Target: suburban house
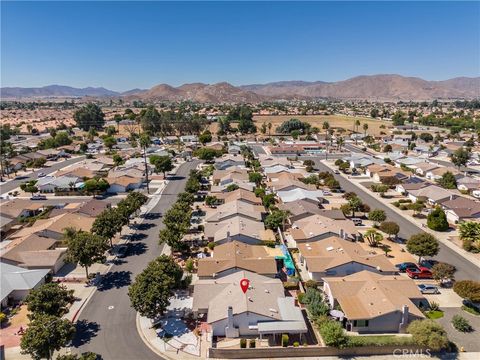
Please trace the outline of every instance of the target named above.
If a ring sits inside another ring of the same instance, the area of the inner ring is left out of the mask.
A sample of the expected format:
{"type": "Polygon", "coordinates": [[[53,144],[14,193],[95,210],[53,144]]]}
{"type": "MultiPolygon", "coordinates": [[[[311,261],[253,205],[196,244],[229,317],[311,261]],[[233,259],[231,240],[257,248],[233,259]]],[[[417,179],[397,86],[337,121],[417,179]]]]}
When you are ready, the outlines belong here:
{"type": "Polygon", "coordinates": [[[236,241],[225,243],[215,247],[213,252],[212,257],[204,258],[198,260],[198,270],[197,274],[200,279],[209,278],[218,278],[243,270],[249,271],[266,276],[274,277],[283,266],[283,257],[282,250],[259,245],[251,245],[236,241]]]}
{"type": "Polygon", "coordinates": [[[373,255],[366,251],[357,243],[334,236],[330,236],[320,241],[316,241],[311,243],[297,243],[299,251],[299,262],[305,269],[308,274],[309,279],[322,282],[324,277],[339,276],[344,276],[359,272],[364,270],[382,274],[396,274],[398,270],[393,265],[383,254],[373,255]]]}
{"type": "Polygon", "coordinates": [[[37,215],[43,210],[44,206],[43,204],[33,202],[29,200],[23,199],[14,199],[7,202],[2,203],[2,208],[0,228],[1,233],[4,234],[12,230],[17,230],[21,227],[20,223],[20,219],[37,215]]]}
{"type": "Polygon", "coordinates": [[[119,177],[111,178],[111,177],[106,179],[110,186],[107,190],[108,193],[121,193],[130,191],[136,189],[140,188],[143,182],[142,178],[127,176],[129,175],[117,176],[119,177]]]}
{"type": "Polygon", "coordinates": [[[261,198],[255,196],[254,192],[248,191],[240,188],[230,192],[220,193],[214,195],[217,199],[226,203],[234,201],[240,201],[254,205],[262,205],[262,201],[261,198]]]}
{"type": "Polygon", "coordinates": [[[275,236],[272,230],[265,229],[262,222],[239,216],[236,216],[223,221],[206,223],[204,233],[208,241],[213,241],[218,245],[235,240],[254,245],[260,244],[264,241],[275,241],[275,236]]]}
{"type": "Polygon", "coordinates": [[[431,183],[425,181],[419,178],[415,177],[412,177],[401,183],[396,185],[395,190],[396,191],[401,194],[406,195],[412,190],[418,190],[424,188],[428,186],[431,186],[431,183]]]}
{"type": "Polygon", "coordinates": [[[199,280],[194,284],[193,305],[194,316],[201,314],[207,314],[207,323],[212,327],[212,335],[230,338],[237,338],[243,336],[264,336],[287,333],[292,334],[303,334],[307,332],[307,326],[301,311],[299,307],[295,306],[294,297],[285,297],[285,292],[282,282],[278,279],[274,279],[247,271],[240,271],[217,279],[205,279],[199,280]],[[239,284],[242,279],[248,279],[250,283],[247,291],[244,294],[239,284]]]}
{"type": "Polygon", "coordinates": [[[424,176],[429,172],[439,168],[440,166],[436,164],[427,162],[423,162],[415,165],[415,172],[417,175],[424,176]]]}
{"type": "Polygon", "coordinates": [[[18,303],[24,300],[31,290],[37,288],[43,284],[49,271],[48,269],[29,270],[2,262],[0,262],[0,274],[1,278],[0,289],[1,295],[0,293],[1,308],[6,307],[13,303],[18,303]]]}
{"type": "Polygon", "coordinates": [[[461,178],[463,175],[456,169],[452,167],[438,167],[438,168],[431,170],[427,171],[425,175],[426,178],[432,181],[435,181],[441,179],[444,174],[448,172],[451,172],[455,177],[457,179],[461,178]]]}
{"type": "Polygon", "coordinates": [[[289,216],[289,222],[294,223],[294,222],[313,215],[320,215],[329,218],[337,220],[345,220],[346,218],[341,210],[333,210],[323,209],[321,205],[317,202],[309,200],[301,200],[294,202],[277,204],[280,210],[288,211],[290,215],[289,216]]]}
{"type": "Polygon", "coordinates": [[[51,176],[46,176],[41,178],[37,181],[36,185],[39,191],[43,193],[53,193],[56,191],[71,191],[80,189],[84,186],[84,182],[79,177],[68,175],[64,176],[55,177],[51,176]]]}
{"type": "Polygon", "coordinates": [[[408,190],[408,197],[412,202],[423,201],[428,201],[429,205],[435,206],[442,203],[447,200],[454,198],[456,195],[450,191],[436,185],[431,185],[415,190],[408,190]]]}
{"type": "Polygon", "coordinates": [[[428,306],[428,302],[420,292],[415,282],[408,278],[397,275],[383,275],[368,271],[362,271],[345,277],[331,278],[325,278],[323,288],[332,309],[339,306],[344,315],[342,320],[346,330],[362,333],[395,333],[404,332],[409,323],[414,320],[426,318],[419,308],[428,306]]]}
{"type": "Polygon", "coordinates": [[[232,201],[219,206],[217,208],[213,209],[207,213],[205,220],[207,223],[214,222],[219,222],[238,216],[249,219],[257,221],[262,221],[263,215],[266,211],[263,206],[249,204],[238,200],[236,201],[232,201]]]}
{"type": "Polygon", "coordinates": [[[480,202],[464,197],[458,196],[458,197],[444,201],[441,205],[445,212],[448,221],[455,224],[461,221],[480,221],[480,202]]]}
{"type": "Polygon", "coordinates": [[[277,197],[284,203],[296,202],[297,201],[307,199],[321,203],[323,202],[323,197],[324,195],[322,190],[307,190],[300,188],[292,188],[294,189],[283,191],[277,191],[277,197]]]}
{"type": "Polygon", "coordinates": [[[56,247],[58,240],[50,238],[38,236],[37,234],[32,234],[24,237],[16,239],[10,242],[6,247],[2,249],[0,260],[1,262],[12,265],[31,270],[36,269],[47,269],[53,273],[56,273],[65,264],[66,254],[66,248],[58,248],[56,247]]]}
{"type": "Polygon", "coordinates": [[[394,166],[386,164],[381,165],[373,164],[366,167],[366,175],[372,178],[376,182],[382,182],[389,178],[394,178],[399,181],[403,181],[409,178],[410,174],[404,171],[400,170],[394,166]]]}
{"type": "Polygon", "coordinates": [[[289,231],[289,235],[295,244],[307,242],[312,242],[324,239],[333,236],[338,236],[345,239],[350,239],[354,240],[358,238],[359,234],[354,224],[351,220],[336,220],[319,215],[313,215],[293,222],[291,229],[289,231]]]}

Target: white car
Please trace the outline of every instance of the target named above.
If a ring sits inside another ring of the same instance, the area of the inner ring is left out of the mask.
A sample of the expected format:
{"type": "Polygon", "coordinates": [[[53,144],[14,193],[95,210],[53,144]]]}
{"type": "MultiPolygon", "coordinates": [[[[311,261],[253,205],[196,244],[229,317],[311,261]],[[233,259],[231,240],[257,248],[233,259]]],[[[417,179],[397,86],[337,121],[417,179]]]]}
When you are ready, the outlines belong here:
{"type": "Polygon", "coordinates": [[[439,294],[440,292],[437,286],[428,284],[420,284],[419,283],[418,288],[422,294],[439,294]]]}
{"type": "Polygon", "coordinates": [[[47,197],[45,195],[37,194],[35,195],[34,195],[29,199],[32,200],[47,200],[47,197]]]}

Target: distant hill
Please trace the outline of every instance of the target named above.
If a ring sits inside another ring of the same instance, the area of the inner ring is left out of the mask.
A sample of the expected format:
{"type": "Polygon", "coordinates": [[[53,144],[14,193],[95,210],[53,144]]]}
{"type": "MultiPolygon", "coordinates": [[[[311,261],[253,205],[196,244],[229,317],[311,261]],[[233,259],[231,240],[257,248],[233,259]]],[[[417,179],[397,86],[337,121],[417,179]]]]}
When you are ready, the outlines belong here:
{"type": "Polygon", "coordinates": [[[175,101],[190,100],[199,102],[218,103],[227,103],[231,102],[244,103],[257,103],[269,99],[265,96],[256,94],[256,93],[236,87],[225,82],[210,85],[201,83],[185,84],[176,88],[166,84],[161,84],[153,87],[148,91],[128,96],[130,99],[153,100],[162,100],[175,101]]]}
{"type": "Polygon", "coordinates": [[[32,97],[36,98],[49,97],[77,97],[90,96],[94,97],[117,96],[120,94],[114,91],[109,90],[102,87],[97,87],[77,88],[59,85],[50,85],[48,86],[33,88],[9,87],[2,87],[0,90],[0,94],[2,98],[19,98],[32,97]]]}
{"type": "Polygon", "coordinates": [[[323,82],[279,82],[260,85],[251,85],[241,86],[242,89],[252,91],[258,94],[275,98],[326,98],[349,99],[360,99],[384,101],[384,100],[405,101],[412,100],[416,101],[438,99],[467,99],[480,97],[480,77],[474,78],[461,77],[443,81],[427,81],[419,78],[396,75],[373,75],[371,76],[359,76],[343,81],[327,83],[323,82]]]}
{"type": "Polygon", "coordinates": [[[360,76],[337,82],[329,82],[283,81],[264,84],[245,85],[236,87],[226,82],[212,84],[196,83],[186,84],[176,87],[166,84],[159,84],[147,90],[141,89],[134,89],[121,93],[102,88],[96,88],[90,87],[81,89],[66,86],[54,85],[37,88],[4,87],[0,90],[2,99],[11,98],[71,97],[124,97],[128,100],[153,100],[176,101],[188,100],[200,102],[219,103],[256,103],[268,100],[295,99],[317,99],[321,98],[344,99],[352,99],[376,101],[417,101],[439,99],[467,99],[480,98],[480,77],[474,78],[460,77],[442,81],[429,81],[414,77],[406,77],[398,75],[373,75],[369,76],[360,76]]]}

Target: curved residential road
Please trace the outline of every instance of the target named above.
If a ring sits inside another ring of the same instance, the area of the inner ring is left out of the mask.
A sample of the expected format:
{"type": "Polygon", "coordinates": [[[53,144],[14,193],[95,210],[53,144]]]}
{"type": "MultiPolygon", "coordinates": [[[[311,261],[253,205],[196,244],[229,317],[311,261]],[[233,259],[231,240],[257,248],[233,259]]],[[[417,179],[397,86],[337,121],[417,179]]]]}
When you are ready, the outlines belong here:
{"type": "Polygon", "coordinates": [[[71,159],[65,160],[54,164],[48,167],[37,170],[27,175],[20,180],[11,180],[4,183],[0,184],[1,193],[7,193],[19,187],[23,183],[29,180],[36,180],[39,173],[51,174],[51,173],[75,163],[79,162],[85,159],[84,155],[71,159]]]}
{"type": "MultiPolygon", "coordinates": [[[[147,347],[138,333],[136,325],[136,312],[131,308],[128,294],[128,285],[134,280],[135,276],[143,270],[149,262],[160,255],[162,249],[158,242],[158,232],[163,226],[162,217],[151,220],[146,220],[140,225],[144,229],[137,231],[145,238],[132,241],[130,245],[133,249],[121,264],[113,265],[109,272],[103,276],[103,280],[80,314],[77,323],[77,334],[73,343],[74,351],[80,353],[91,351],[101,355],[103,360],[157,360],[161,358],[147,347]]],[[[198,165],[200,161],[193,161],[182,164],[177,171],[176,175],[171,177],[157,204],[149,213],[164,213],[176,200],[178,194],[184,190],[185,184],[190,171],[198,165]]]]}
{"type": "MultiPolygon", "coordinates": [[[[415,224],[392,210],[380,200],[359,187],[358,187],[339,175],[334,175],[344,190],[348,192],[353,191],[360,197],[363,202],[367,204],[373,209],[380,209],[384,210],[388,218],[397,223],[400,227],[399,238],[407,239],[411,236],[424,231],[415,224]]],[[[478,278],[478,267],[476,266],[459,254],[451,249],[447,246],[440,243],[440,250],[438,255],[434,257],[436,260],[448,263],[454,265],[457,270],[454,277],[458,280],[470,280],[478,278]]],[[[316,167],[321,171],[331,171],[328,167],[319,161],[319,158],[315,158],[316,167]]]]}

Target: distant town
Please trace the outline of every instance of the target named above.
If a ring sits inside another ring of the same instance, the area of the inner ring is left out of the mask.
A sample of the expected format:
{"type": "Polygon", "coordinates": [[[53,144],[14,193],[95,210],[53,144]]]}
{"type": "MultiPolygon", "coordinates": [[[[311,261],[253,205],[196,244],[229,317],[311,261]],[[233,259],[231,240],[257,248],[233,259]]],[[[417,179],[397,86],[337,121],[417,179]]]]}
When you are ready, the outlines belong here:
{"type": "Polygon", "coordinates": [[[336,99],[283,100],[228,102],[168,101],[111,96],[2,100],[0,138],[1,239],[0,246],[1,286],[1,347],[6,359],[50,359],[65,360],[122,359],[290,358],[416,355],[437,356],[480,353],[480,114],[480,99],[443,99],[423,101],[377,101],[336,99]]]}

